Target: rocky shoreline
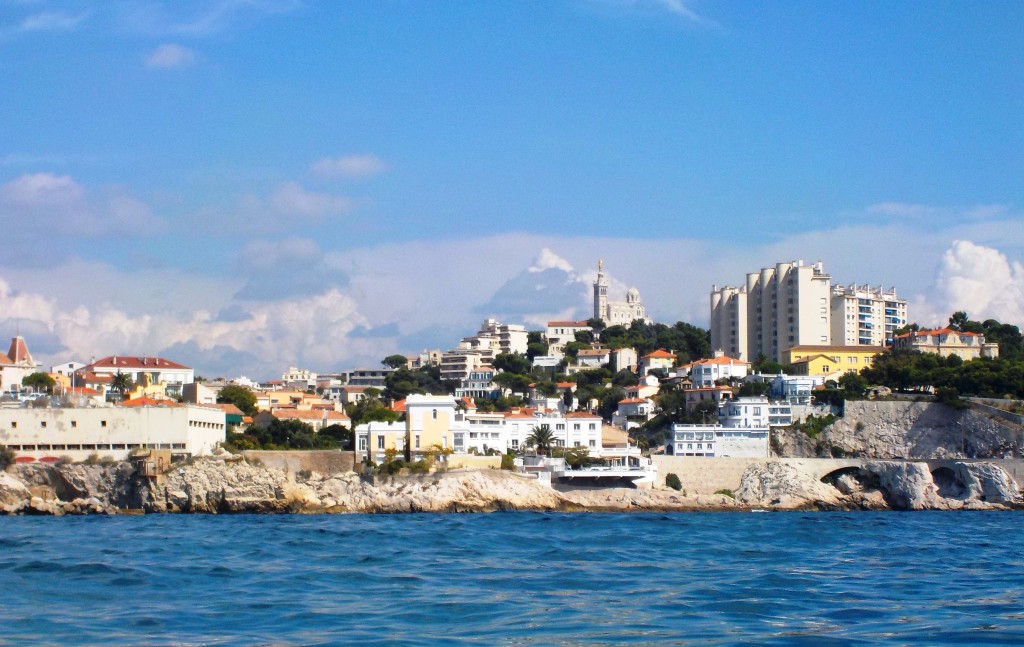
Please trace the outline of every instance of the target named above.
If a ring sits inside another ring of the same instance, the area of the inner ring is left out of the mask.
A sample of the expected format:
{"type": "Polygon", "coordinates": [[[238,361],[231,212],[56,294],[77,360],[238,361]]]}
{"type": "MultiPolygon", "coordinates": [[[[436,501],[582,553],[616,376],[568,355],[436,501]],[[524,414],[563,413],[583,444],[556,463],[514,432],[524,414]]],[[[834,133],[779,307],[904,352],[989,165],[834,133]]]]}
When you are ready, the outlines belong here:
{"type": "Polygon", "coordinates": [[[53,515],[147,513],[356,513],[483,512],[507,510],[558,511],[716,511],[781,510],[993,510],[1024,509],[1024,499],[1014,480],[1000,467],[987,463],[959,463],[934,476],[925,463],[878,460],[844,472],[830,482],[822,482],[782,462],[768,459],[748,466],[735,492],[705,495],[665,490],[614,488],[556,491],[527,476],[499,470],[457,470],[420,475],[364,476],[351,472],[328,474],[290,472],[223,457],[199,459],[177,466],[158,479],[139,478],[129,463],[109,465],[18,465],[0,476],[0,515],[53,515]]]}

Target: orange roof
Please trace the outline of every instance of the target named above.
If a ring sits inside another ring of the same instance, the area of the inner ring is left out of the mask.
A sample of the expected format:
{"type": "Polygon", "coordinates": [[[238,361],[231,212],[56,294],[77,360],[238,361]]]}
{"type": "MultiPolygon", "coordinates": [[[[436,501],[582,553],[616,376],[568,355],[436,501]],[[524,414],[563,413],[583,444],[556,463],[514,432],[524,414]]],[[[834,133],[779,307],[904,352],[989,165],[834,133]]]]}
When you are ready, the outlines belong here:
{"type": "Polygon", "coordinates": [[[231,415],[237,415],[241,416],[243,413],[235,404],[229,403],[219,403],[211,405],[204,405],[206,406],[215,407],[221,410],[226,414],[231,415]]]}
{"type": "Polygon", "coordinates": [[[571,412],[566,415],[566,418],[600,418],[600,416],[592,413],[586,412],[571,412]]]}
{"type": "Polygon", "coordinates": [[[101,395],[100,392],[94,389],[86,387],[71,387],[67,389],[67,393],[74,395],[93,396],[97,396],[101,395]]]}
{"type": "Polygon", "coordinates": [[[643,356],[643,358],[675,358],[676,355],[667,351],[663,349],[658,349],[648,354],[643,356]]]}
{"type": "Polygon", "coordinates": [[[394,403],[391,409],[396,412],[402,412],[406,411],[406,400],[399,400],[394,403]]]}
{"type": "Polygon", "coordinates": [[[145,396],[123,401],[120,406],[132,407],[151,406],[185,406],[182,404],[177,402],[177,401],[164,398],[156,398],[145,396]]]}
{"type": "Polygon", "coordinates": [[[590,328],[590,327],[587,321],[551,321],[547,322],[547,327],[579,327],[590,328]]]}
{"type": "Polygon", "coordinates": [[[610,350],[606,349],[583,349],[578,351],[578,355],[595,356],[605,355],[610,353],[610,350]]]}
{"type": "Polygon", "coordinates": [[[925,330],[913,331],[896,336],[899,337],[930,336],[949,335],[973,336],[975,337],[982,336],[978,333],[953,330],[947,327],[941,329],[925,330]]]}
{"type": "Polygon", "coordinates": [[[627,399],[620,400],[618,404],[636,404],[648,402],[646,399],[638,398],[625,398],[627,399]]]}
{"type": "Polygon", "coordinates": [[[726,356],[698,360],[687,366],[700,365],[723,364],[734,365],[749,365],[749,362],[746,362],[726,356]]]}

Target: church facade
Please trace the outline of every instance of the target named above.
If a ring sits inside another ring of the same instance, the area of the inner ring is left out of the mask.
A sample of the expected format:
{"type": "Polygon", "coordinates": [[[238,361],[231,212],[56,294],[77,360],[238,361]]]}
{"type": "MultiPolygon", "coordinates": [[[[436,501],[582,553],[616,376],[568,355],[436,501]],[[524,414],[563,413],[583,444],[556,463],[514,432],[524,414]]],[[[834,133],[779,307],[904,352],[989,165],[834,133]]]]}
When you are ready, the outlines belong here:
{"type": "Polygon", "coordinates": [[[651,324],[651,320],[647,317],[645,307],[640,298],[640,293],[635,287],[628,290],[625,301],[608,301],[608,287],[609,283],[603,271],[603,261],[599,260],[597,277],[593,285],[594,318],[599,319],[607,326],[622,325],[627,327],[635,320],[639,319],[651,324]]]}

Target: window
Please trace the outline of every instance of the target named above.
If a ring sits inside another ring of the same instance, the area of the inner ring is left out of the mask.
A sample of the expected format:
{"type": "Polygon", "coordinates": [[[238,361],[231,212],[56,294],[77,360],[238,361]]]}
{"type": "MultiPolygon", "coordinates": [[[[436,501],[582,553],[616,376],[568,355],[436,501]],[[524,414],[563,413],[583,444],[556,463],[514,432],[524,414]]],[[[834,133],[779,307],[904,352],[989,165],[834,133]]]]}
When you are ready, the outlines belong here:
{"type": "Polygon", "coordinates": [[[596,441],[592,439],[590,440],[589,441],[589,446],[593,448],[594,447],[596,447],[596,441]]]}
{"type": "Polygon", "coordinates": [[[17,421],[12,421],[11,423],[11,427],[12,429],[16,429],[17,427],[17,421]]]}
{"type": "Polygon", "coordinates": [[[71,422],[71,427],[73,428],[77,428],[77,421],[73,420],[71,422]]]}
{"type": "Polygon", "coordinates": [[[420,435],[417,434],[415,437],[415,448],[418,449],[420,448],[420,435]]]}
{"type": "Polygon", "coordinates": [[[46,421],[42,421],[41,420],[40,425],[42,428],[46,428],[47,427],[47,423],[46,421]]]}
{"type": "Polygon", "coordinates": [[[366,438],[360,438],[359,441],[359,450],[362,451],[366,451],[367,447],[366,446],[367,443],[366,438]]]}
{"type": "Polygon", "coordinates": [[[105,428],[107,425],[107,421],[105,420],[101,420],[100,422],[100,426],[105,428]]]}
{"type": "Polygon", "coordinates": [[[377,445],[378,449],[384,449],[385,447],[385,438],[383,435],[379,435],[377,439],[378,441],[377,445]]]}
{"type": "Polygon", "coordinates": [[[580,430],[580,428],[581,428],[579,423],[574,423],[573,428],[575,430],[580,430]]]}
{"type": "Polygon", "coordinates": [[[436,409],[433,409],[432,412],[432,419],[437,420],[438,416],[438,413],[436,409]]]}

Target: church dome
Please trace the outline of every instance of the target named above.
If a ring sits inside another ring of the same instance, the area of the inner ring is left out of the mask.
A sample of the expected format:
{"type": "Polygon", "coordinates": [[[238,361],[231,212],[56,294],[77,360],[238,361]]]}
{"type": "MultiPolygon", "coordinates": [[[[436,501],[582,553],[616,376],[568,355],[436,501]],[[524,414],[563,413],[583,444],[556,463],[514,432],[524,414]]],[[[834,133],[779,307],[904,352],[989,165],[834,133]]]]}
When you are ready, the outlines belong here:
{"type": "Polygon", "coordinates": [[[627,303],[638,303],[640,299],[640,294],[638,290],[634,287],[629,289],[627,293],[627,303]]]}

